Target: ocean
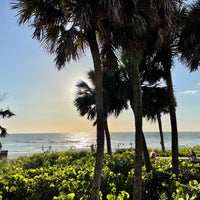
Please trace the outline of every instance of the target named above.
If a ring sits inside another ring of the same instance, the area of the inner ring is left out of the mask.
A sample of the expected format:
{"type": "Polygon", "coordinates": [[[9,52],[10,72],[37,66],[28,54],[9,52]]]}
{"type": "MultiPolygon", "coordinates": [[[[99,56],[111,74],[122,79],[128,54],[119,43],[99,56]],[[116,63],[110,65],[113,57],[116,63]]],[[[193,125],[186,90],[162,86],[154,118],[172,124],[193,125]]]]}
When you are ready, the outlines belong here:
{"type": "MultiPolygon", "coordinates": [[[[72,151],[87,149],[89,150],[91,145],[96,143],[96,133],[30,133],[26,134],[10,134],[5,138],[0,138],[3,147],[2,150],[8,150],[8,158],[10,159],[15,158],[20,156],[31,155],[37,153],[42,153],[47,150],[50,146],[53,152],[67,151],[71,150],[72,151]]],[[[112,150],[114,151],[120,148],[129,148],[135,146],[135,140],[134,133],[130,132],[111,132],[111,138],[112,150]]],[[[200,132],[179,132],[179,147],[187,146],[192,147],[196,145],[200,145],[200,132]]],[[[145,132],[145,136],[148,148],[161,149],[160,140],[160,134],[157,132],[145,132]]],[[[171,148],[171,132],[164,132],[164,140],[166,149],[171,148]]],[[[105,152],[106,150],[106,143],[105,145],[105,152]]]]}

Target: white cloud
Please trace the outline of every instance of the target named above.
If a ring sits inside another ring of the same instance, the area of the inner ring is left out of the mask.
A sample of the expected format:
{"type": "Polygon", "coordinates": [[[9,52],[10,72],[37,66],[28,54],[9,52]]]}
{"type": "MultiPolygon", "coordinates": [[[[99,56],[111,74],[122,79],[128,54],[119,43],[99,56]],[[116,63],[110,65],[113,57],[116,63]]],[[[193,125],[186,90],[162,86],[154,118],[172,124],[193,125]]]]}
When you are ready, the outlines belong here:
{"type": "Polygon", "coordinates": [[[196,85],[200,86],[200,82],[196,85]]]}
{"type": "Polygon", "coordinates": [[[181,92],[181,94],[196,94],[200,91],[196,90],[189,90],[181,92]]]}

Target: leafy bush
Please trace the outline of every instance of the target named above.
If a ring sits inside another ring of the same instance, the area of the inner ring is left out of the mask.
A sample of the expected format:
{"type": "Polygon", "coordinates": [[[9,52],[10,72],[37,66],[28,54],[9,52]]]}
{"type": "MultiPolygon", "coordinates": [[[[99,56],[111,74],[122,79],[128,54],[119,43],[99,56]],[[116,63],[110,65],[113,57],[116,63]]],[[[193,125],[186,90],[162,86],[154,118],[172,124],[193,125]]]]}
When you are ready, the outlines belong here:
{"type": "MultiPolygon", "coordinates": [[[[91,185],[94,171],[95,157],[94,153],[86,152],[58,152],[60,153],[44,154],[36,154],[32,156],[18,158],[8,163],[4,160],[0,160],[0,165],[1,169],[0,174],[0,199],[5,200],[19,200],[23,199],[30,200],[86,200],[90,199],[91,185]]],[[[176,176],[172,173],[171,158],[159,158],[156,160],[152,160],[152,169],[148,174],[143,168],[143,200],[163,200],[172,199],[176,200],[187,199],[200,199],[200,164],[194,164],[187,160],[180,160],[179,168],[180,172],[178,176],[176,176]]],[[[133,197],[134,167],[135,157],[133,149],[117,151],[111,156],[106,153],[103,165],[101,188],[101,200],[126,200],[134,198],[133,197]]],[[[188,147],[180,150],[182,155],[188,151],[188,147]]],[[[200,152],[196,146],[195,152],[200,152]]],[[[163,155],[158,150],[159,155],[163,155]]],[[[166,153],[170,155],[170,151],[166,153]]]]}

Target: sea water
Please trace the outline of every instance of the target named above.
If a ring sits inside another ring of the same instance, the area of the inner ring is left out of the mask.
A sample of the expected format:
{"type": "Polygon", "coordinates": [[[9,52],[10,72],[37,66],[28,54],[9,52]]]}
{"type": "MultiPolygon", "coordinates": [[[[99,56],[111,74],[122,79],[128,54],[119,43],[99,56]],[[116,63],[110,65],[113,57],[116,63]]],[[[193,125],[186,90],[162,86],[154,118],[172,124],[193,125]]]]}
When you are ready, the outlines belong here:
{"type": "MultiPolygon", "coordinates": [[[[96,143],[96,133],[36,133],[28,133],[26,134],[10,134],[5,138],[0,138],[1,142],[3,146],[2,150],[8,150],[8,157],[13,158],[25,155],[31,155],[37,153],[42,153],[46,151],[50,146],[53,152],[84,150],[82,149],[89,150],[92,143],[95,147],[96,143]]],[[[111,132],[111,143],[113,151],[120,148],[130,148],[135,146],[135,137],[134,133],[130,132],[111,132]]],[[[196,145],[200,145],[200,132],[179,132],[179,147],[187,146],[192,147],[196,145]]],[[[145,132],[145,136],[148,148],[161,149],[160,140],[160,134],[157,132],[145,132]]],[[[171,148],[171,132],[164,132],[164,140],[166,149],[171,148]]],[[[106,142],[105,144],[105,152],[106,150],[106,142]]]]}

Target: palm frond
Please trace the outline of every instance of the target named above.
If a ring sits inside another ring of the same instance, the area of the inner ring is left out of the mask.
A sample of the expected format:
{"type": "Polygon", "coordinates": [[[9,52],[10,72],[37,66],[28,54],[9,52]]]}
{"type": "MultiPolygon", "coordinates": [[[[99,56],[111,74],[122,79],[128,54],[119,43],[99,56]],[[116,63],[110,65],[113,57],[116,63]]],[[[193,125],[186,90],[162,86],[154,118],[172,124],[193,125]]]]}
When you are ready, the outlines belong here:
{"type": "Polygon", "coordinates": [[[83,116],[87,115],[87,117],[89,120],[93,120],[94,119],[96,114],[95,107],[95,93],[94,89],[90,88],[90,87],[86,82],[82,81],[80,81],[80,82],[76,84],[77,92],[76,91],[76,96],[74,100],[74,105],[76,106],[77,110],[81,116],[83,116]]]}
{"type": "Polygon", "coordinates": [[[12,113],[9,109],[5,110],[0,110],[0,114],[4,119],[5,117],[9,118],[15,115],[16,114],[12,113]]]}
{"type": "Polygon", "coordinates": [[[200,34],[199,36],[200,28],[200,21],[199,17],[200,13],[200,1],[195,2],[197,3],[192,4],[190,8],[187,13],[188,13],[187,17],[186,17],[184,25],[180,36],[179,44],[179,49],[181,53],[181,60],[189,67],[191,71],[197,70],[199,65],[200,65],[200,34]]]}
{"type": "Polygon", "coordinates": [[[4,127],[0,126],[0,132],[1,130],[0,137],[6,137],[8,133],[7,132],[7,131],[4,127]]]}
{"type": "Polygon", "coordinates": [[[56,1],[40,0],[35,1],[25,0],[18,0],[12,3],[12,9],[17,10],[18,22],[20,24],[28,23],[33,29],[33,37],[43,43],[47,47],[50,53],[56,53],[55,61],[58,69],[62,68],[65,64],[65,62],[69,62],[71,59],[78,60],[80,53],[82,53],[84,48],[84,37],[80,29],[74,28],[79,26],[80,19],[75,19],[77,5],[77,1],[66,1],[60,0],[56,1]]]}
{"type": "Polygon", "coordinates": [[[163,113],[165,114],[169,113],[169,97],[168,92],[166,87],[150,87],[144,86],[142,87],[143,93],[143,98],[142,96],[143,104],[143,114],[147,119],[148,120],[155,121],[157,118],[157,114],[163,113]]]}

